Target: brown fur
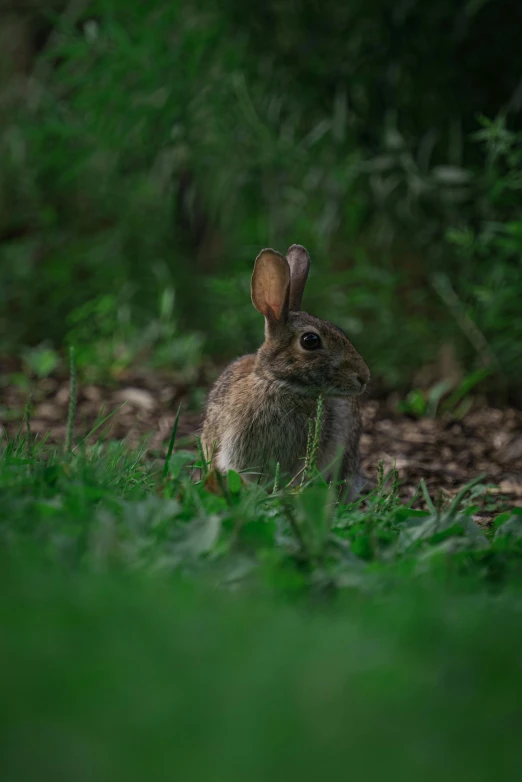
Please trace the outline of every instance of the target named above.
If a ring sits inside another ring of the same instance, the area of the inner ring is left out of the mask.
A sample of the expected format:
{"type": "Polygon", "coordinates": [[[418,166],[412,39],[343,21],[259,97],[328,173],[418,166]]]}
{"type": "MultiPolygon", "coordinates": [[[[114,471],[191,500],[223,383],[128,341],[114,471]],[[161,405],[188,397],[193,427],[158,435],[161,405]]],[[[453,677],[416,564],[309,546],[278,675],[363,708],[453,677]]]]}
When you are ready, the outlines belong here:
{"type": "MultiPolygon", "coordinates": [[[[324,404],[317,466],[329,479],[339,467],[331,468],[337,457],[341,457],[339,477],[346,482],[348,496],[354,497],[363,482],[359,473],[359,446],[361,422],[357,395],[362,392],[369,379],[369,371],[361,357],[343,332],[332,324],[300,311],[289,312],[290,286],[284,265],[287,259],[266,249],[256,261],[252,287],[254,304],[265,316],[265,341],[256,353],[236,360],[223,372],[209,393],[202,435],[202,443],[217,469],[224,472],[230,469],[266,474],[269,468],[279,461],[282,474],[292,478],[301,470],[306,452],[309,420],[315,416],[318,396],[323,394],[324,404]],[[313,331],[320,336],[322,348],[308,352],[300,344],[301,334],[313,331]]],[[[294,289],[293,301],[300,305],[300,298],[308,269],[294,289]]]]}

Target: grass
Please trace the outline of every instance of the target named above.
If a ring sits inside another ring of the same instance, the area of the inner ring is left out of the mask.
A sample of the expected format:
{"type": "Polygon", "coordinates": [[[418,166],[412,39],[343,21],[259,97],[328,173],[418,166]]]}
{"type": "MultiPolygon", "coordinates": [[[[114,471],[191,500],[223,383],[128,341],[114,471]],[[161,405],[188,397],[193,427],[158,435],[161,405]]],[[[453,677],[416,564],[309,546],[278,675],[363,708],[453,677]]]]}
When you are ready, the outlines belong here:
{"type": "Polygon", "coordinates": [[[522,509],[500,513],[490,530],[480,530],[472,520],[476,500],[485,489],[477,478],[445,505],[419,487],[426,511],[399,502],[396,477],[379,471],[377,488],[365,500],[345,507],[315,473],[312,436],[304,484],[296,490],[245,485],[233,471],[220,482],[194,479],[195,454],[176,448],[174,431],[165,462],[116,442],[78,443],[64,451],[39,442],[30,431],[30,408],[18,437],[3,441],[0,463],[1,617],[0,673],[4,710],[0,771],[3,779],[57,778],[94,780],[165,779],[177,773],[188,779],[321,779],[347,774],[357,779],[469,779],[514,778],[520,755],[514,727],[522,714],[518,694],[522,679],[518,653],[522,636],[522,509]]]}
{"type": "Polygon", "coordinates": [[[2,778],[6,780],[47,779],[120,780],[167,779],[177,775],[190,780],[317,780],[347,775],[358,779],[435,780],[446,778],[471,781],[516,778],[520,748],[515,728],[521,718],[519,652],[521,637],[520,599],[447,595],[441,590],[401,590],[378,600],[348,600],[335,611],[308,612],[255,599],[230,601],[179,582],[130,576],[84,575],[3,567],[0,606],[4,636],[0,654],[0,676],[6,720],[3,727],[2,778]]]}
{"type": "Polygon", "coordinates": [[[341,590],[347,585],[374,590],[395,574],[438,572],[446,578],[472,577],[487,587],[503,579],[511,580],[522,557],[522,508],[500,512],[490,529],[480,529],[472,518],[486,490],[478,477],[465,486],[450,503],[432,499],[422,482],[416,498],[423,500],[426,510],[419,509],[415,501],[406,505],[399,500],[397,474],[385,476],[381,466],[376,490],[351,505],[338,504],[336,487],[324,483],[314,467],[314,431],[300,489],[289,490],[284,484],[269,492],[262,485],[247,486],[233,470],[223,478],[212,471],[195,480],[199,459],[193,452],[177,449],[171,436],[166,460],[149,459],[145,447],[135,452],[121,442],[101,440],[89,446],[84,440],[64,452],[32,436],[27,415],[23,430],[12,441],[5,441],[0,461],[0,537],[9,552],[33,549],[69,570],[182,570],[220,587],[232,583],[246,591],[302,593],[341,590]]]}

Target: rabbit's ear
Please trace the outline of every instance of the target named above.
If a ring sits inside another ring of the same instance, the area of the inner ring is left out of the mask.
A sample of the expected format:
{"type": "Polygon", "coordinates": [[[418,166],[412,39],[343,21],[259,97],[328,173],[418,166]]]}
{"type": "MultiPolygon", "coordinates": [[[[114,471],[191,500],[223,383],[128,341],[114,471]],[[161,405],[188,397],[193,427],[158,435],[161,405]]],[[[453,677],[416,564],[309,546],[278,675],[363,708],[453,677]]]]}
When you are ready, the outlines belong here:
{"type": "Polygon", "coordinates": [[[252,301],[256,309],[269,320],[285,320],[288,312],[290,277],[290,270],[287,260],[279,253],[270,249],[264,249],[256,259],[251,284],[252,301]]]}
{"type": "Polygon", "coordinates": [[[294,244],[289,249],[287,253],[287,260],[289,265],[291,278],[290,281],[290,296],[289,307],[291,311],[299,311],[301,308],[301,302],[308,275],[310,264],[310,257],[307,251],[303,246],[294,244]]]}

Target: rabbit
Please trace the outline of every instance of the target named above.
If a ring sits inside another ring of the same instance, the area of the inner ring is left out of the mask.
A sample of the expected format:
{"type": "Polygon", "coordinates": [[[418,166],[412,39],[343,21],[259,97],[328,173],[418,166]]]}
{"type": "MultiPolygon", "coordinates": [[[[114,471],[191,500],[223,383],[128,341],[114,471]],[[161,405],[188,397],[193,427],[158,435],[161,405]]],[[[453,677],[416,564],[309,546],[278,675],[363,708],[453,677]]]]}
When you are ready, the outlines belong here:
{"type": "Polygon", "coordinates": [[[228,470],[266,472],[279,461],[281,475],[294,480],[302,470],[307,447],[308,421],[316,416],[318,395],[323,395],[323,412],[316,466],[328,481],[335,475],[343,482],[342,496],[347,501],[354,500],[365,482],[359,470],[360,454],[361,418],[357,396],[363,393],[370,379],[370,372],[365,362],[341,329],[300,310],[301,302],[310,266],[310,258],[306,248],[293,244],[285,257],[271,249],[263,249],[256,258],[251,283],[252,304],[265,319],[265,341],[256,353],[238,358],[224,370],[209,393],[201,436],[203,448],[213,467],[225,474],[228,470]],[[335,464],[337,456],[341,458],[340,466],[335,464]]]}

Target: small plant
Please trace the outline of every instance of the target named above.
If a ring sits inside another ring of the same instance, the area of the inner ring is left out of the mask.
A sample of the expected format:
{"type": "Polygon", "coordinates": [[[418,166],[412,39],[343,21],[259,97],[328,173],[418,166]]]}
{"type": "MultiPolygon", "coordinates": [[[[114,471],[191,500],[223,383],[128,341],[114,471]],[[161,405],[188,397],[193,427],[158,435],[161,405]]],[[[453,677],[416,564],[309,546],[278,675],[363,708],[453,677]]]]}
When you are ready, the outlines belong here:
{"type": "Polygon", "coordinates": [[[471,393],[474,388],[491,374],[491,369],[480,369],[470,374],[458,383],[447,380],[440,381],[427,390],[417,389],[410,391],[405,400],[398,403],[398,410],[418,418],[423,417],[435,417],[439,415],[448,414],[457,419],[462,418],[469,412],[473,404],[473,397],[471,393]]]}
{"type": "Polygon", "coordinates": [[[34,375],[38,378],[44,378],[50,376],[60,365],[60,357],[58,353],[46,343],[45,343],[31,349],[26,349],[23,354],[23,363],[24,367],[28,373],[34,375]]]}
{"type": "Polygon", "coordinates": [[[139,314],[129,298],[106,295],[95,298],[72,312],[69,318],[68,341],[75,345],[78,367],[88,382],[105,381],[116,378],[125,370],[137,363],[156,369],[166,367],[175,372],[187,383],[197,376],[201,365],[203,341],[201,335],[194,333],[181,333],[176,322],[174,310],[174,291],[167,288],[161,292],[157,315],[149,315],[146,324],[141,324],[139,314]]]}
{"type": "Polygon", "coordinates": [[[315,420],[310,420],[309,424],[305,462],[302,473],[301,486],[304,486],[312,477],[315,470],[319,449],[323,409],[323,399],[320,394],[317,401],[316,413],[315,420]]]}

